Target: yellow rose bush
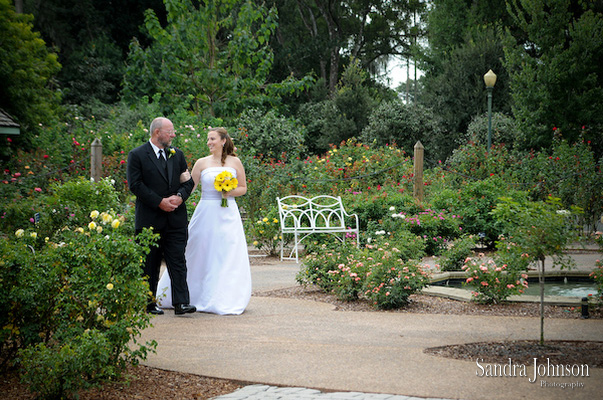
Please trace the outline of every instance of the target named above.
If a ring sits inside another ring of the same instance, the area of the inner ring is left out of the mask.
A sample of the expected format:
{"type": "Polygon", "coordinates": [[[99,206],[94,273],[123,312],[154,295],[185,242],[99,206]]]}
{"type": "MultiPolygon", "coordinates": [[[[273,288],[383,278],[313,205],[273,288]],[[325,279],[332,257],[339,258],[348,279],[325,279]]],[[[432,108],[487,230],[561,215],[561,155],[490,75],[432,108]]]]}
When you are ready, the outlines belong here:
{"type": "Polygon", "coordinates": [[[21,368],[23,381],[42,398],[66,398],[83,388],[118,377],[128,364],[136,364],[155,348],[156,342],[138,342],[141,332],[150,325],[150,316],[146,312],[148,285],[141,275],[141,266],[149,247],[157,238],[151,231],[146,231],[134,238],[131,222],[124,216],[111,211],[89,209],[78,218],[72,219],[53,232],[37,232],[37,226],[17,229],[0,242],[0,300],[3,305],[0,311],[0,365],[21,368]]]}
{"type": "Polygon", "coordinates": [[[264,216],[256,221],[245,221],[245,230],[248,242],[253,244],[253,246],[262,252],[270,256],[274,256],[279,253],[281,236],[280,231],[280,224],[276,207],[272,207],[264,216]]]}

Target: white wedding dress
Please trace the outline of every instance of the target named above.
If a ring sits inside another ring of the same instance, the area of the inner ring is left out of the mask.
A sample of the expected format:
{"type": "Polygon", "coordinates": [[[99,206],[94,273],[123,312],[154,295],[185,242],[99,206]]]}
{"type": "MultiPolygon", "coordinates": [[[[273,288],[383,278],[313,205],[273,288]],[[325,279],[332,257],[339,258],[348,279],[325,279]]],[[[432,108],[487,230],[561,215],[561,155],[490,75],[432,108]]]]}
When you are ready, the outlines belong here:
{"type": "MultiPolygon", "coordinates": [[[[228,207],[221,207],[221,193],[214,189],[214,179],[221,171],[228,170],[236,177],[236,169],[228,167],[211,167],[204,169],[201,173],[202,198],[195,210],[188,227],[188,240],[186,250],[187,276],[190,298],[190,304],[196,306],[197,311],[223,315],[243,313],[249,302],[251,295],[251,274],[246,240],[238,207],[233,197],[228,197],[228,207]]],[[[171,299],[171,285],[167,270],[161,277],[157,291],[157,296],[161,308],[172,308],[171,299]]]]}

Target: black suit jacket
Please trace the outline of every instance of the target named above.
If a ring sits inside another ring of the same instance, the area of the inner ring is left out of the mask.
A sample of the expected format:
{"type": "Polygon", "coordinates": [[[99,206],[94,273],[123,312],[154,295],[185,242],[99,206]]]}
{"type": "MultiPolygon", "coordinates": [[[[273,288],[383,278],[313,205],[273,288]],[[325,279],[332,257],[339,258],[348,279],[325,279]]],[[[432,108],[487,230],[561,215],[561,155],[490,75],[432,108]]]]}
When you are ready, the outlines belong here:
{"type": "Polygon", "coordinates": [[[169,148],[175,150],[175,154],[170,154],[170,150],[165,150],[169,156],[167,163],[167,172],[162,167],[150,143],[148,142],[130,151],[128,156],[127,173],[128,184],[130,189],[136,196],[135,230],[140,230],[146,227],[152,227],[157,230],[161,230],[167,227],[174,228],[182,227],[186,229],[188,222],[187,212],[185,202],[190,195],[194,187],[193,179],[180,183],[180,177],[188,168],[183,152],[176,148],[169,148]],[[158,207],[163,198],[177,193],[181,195],[184,202],[174,212],[165,212],[158,207]]]}

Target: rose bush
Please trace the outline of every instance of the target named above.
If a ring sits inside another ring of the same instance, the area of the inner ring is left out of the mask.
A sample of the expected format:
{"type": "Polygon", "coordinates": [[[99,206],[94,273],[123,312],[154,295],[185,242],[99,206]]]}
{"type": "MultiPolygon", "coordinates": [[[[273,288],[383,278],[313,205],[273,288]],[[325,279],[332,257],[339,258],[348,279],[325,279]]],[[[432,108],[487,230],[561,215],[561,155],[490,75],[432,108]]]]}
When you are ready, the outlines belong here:
{"type": "Polygon", "coordinates": [[[63,398],[79,390],[119,376],[128,363],[136,364],[155,348],[155,341],[142,343],[138,341],[142,330],[150,325],[150,316],[145,312],[149,288],[141,273],[141,266],[149,246],[157,237],[150,231],[145,231],[134,240],[130,223],[124,215],[119,215],[109,210],[101,212],[94,210],[83,217],[74,216],[56,231],[37,232],[35,224],[19,229],[0,243],[0,301],[4,305],[0,311],[0,361],[3,367],[21,367],[22,379],[32,391],[45,398],[63,398]]]}
{"type": "Polygon", "coordinates": [[[473,291],[474,300],[481,303],[500,303],[507,299],[509,295],[520,294],[528,287],[527,274],[518,271],[510,268],[505,264],[498,265],[493,259],[484,259],[484,254],[479,254],[477,258],[468,258],[462,268],[465,272],[467,277],[464,285],[472,287],[473,291]]]}

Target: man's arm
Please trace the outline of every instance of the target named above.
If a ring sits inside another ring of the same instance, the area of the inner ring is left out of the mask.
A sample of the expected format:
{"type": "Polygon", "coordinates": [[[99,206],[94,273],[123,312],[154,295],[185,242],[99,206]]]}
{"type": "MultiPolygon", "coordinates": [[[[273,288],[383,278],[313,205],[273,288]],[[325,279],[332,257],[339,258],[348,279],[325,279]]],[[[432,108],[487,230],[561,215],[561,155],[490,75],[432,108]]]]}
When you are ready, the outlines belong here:
{"type": "Polygon", "coordinates": [[[163,198],[153,191],[144,183],[142,162],[139,155],[135,152],[131,151],[128,156],[127,171],[127,175],[128,185],[133,194],[142,202],[147,206],[153,208],[158,208],[163,198]]]}
{"type": "Polygon", "coordinates": [[[188,167],[184,155],[181,150],[177,149],[178,154],[179,158],[179,168],[180,172],[181,180],[179,187],[177,191],[177,195],[182,198],[183,202],[187,200],[190,196],[194,188],[194,182],[188,170],[188,167]],[[189,178],[187,179],[181,179],[183,178],[189,178]]]}

